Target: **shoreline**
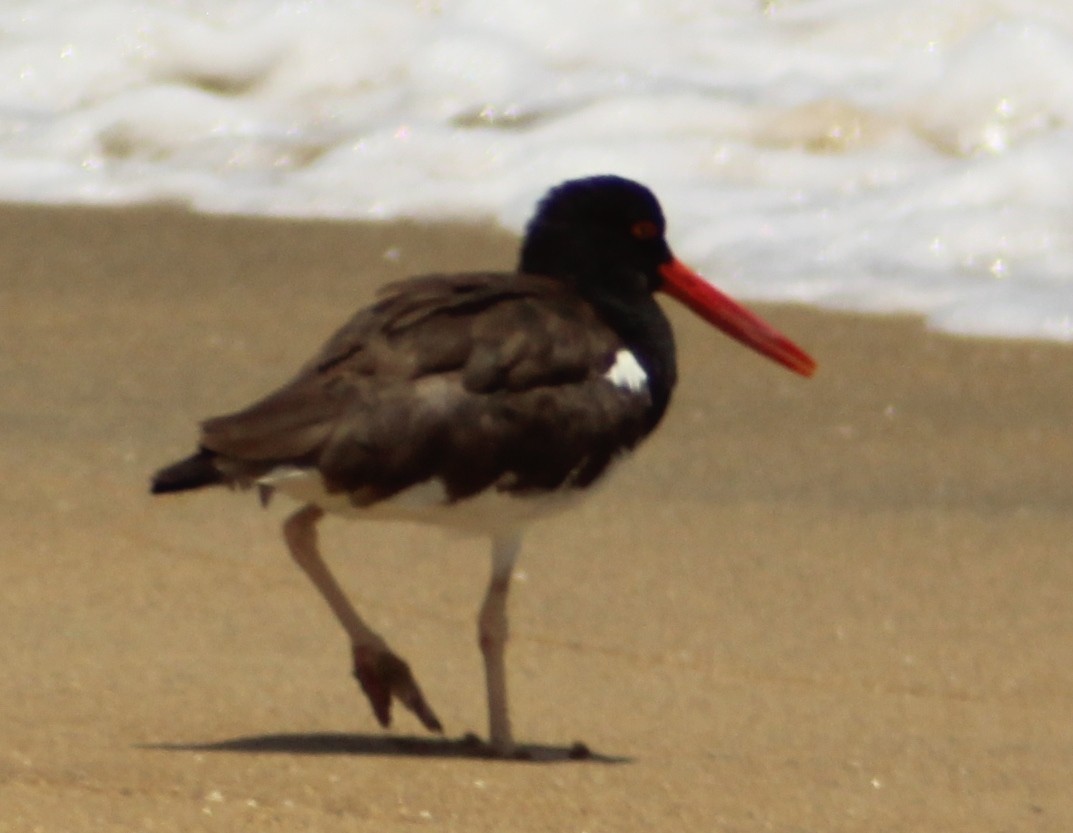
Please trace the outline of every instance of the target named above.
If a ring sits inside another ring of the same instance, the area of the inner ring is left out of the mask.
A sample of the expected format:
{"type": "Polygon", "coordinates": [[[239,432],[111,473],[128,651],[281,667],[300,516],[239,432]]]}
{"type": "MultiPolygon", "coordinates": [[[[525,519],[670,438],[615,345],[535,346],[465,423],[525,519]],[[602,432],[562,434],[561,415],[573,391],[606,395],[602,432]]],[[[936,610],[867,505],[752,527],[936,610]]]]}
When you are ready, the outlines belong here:
{"type": "MultiPolygon", "coordinates": [[[[409,218],[368,221],[337,217],[312,217],[202,212],[181,204],[159,201],[114,205],[7,201],[0,199],[0,217],[38,217],[30,224],[37,228],[56,219],[64,225],[73,222],[73,215],[97,216],[97,222],[108,225],[107,216],[112,215],[112,225],[121,224],[135,214],[188,225],[223,223],[248,228],[243,236],[256,235],[255,228],[262,224],[266,233],[285,228],[290,239],[301,238],[303,228],[316,235],[318,229],[359,230],[360,245],[346,248],[353,253],[359,253],[358,264],[372,271],[379,269],[403,277],[438,271],[509,268],[514,263],[519,235],[491,221],[471,220],[432,220],[409,218]],[[428,240],[419,245],[411,262],[417,271],[401,267],[403,257],[389,241],[428,235],[428,240]],[[467,249],[483,252],[493,252],[501,258],[499,263],[476,267],[466,257],[467,249]],[[379,262],[367,248],[370,241],[384,245],[379,262]],[[476,245],[459,244],[476,238],[476,245]],[[422,257],[422,249],[431,257],[422,257]]],[[[946,337],[994,344],[1049,345],[1073,348],[1073,340],[1040,336],[1016,336],[943,330],[932,326],[923,312],[866,310],[835,304],[829,305],[790,300],[757,299],[735,294],[736,299],[756,308],[781,308],[810,310],[823,314],[871,319],[919,322],[927,332],[946,337]]],[[[718,285],[719,275],[704,275],[718,285]]]]}

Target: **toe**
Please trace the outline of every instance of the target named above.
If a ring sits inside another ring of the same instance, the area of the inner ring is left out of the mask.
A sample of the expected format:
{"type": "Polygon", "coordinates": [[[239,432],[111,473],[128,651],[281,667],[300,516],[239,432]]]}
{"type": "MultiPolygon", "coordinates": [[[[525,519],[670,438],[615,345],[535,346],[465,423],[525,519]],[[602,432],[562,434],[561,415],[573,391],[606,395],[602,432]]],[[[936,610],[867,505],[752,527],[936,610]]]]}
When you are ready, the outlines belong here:
{"type": "Polygon", "coordinates": [[[371,704],[376,717],[382,726],[387,727],[390,723],[391,699],[396,698],[419,719],[426,728],[435,732],[443,732],[442,724],[428,704],[407,663],[388,649],[377,650],[354,648],[355,674],[371,704]]]}
{"type": "Polygon", "coordinates": [[[391,691],[384,677],[379,671],[377,658],[357,647],[354,652],[354,674],[371,705],[375,716],[382,727],[389,727],[391,720],[391,691]]]}

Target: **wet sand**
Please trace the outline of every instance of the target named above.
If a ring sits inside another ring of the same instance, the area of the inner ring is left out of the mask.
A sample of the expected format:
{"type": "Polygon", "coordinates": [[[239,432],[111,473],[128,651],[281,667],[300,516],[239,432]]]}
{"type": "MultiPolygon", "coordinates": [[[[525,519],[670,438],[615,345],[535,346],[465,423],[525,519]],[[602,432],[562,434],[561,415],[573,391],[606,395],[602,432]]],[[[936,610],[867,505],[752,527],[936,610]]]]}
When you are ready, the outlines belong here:
{"type": "Polygon", "coordinates": [[[157,500],[146,494],[148,474],[193,447],[196,420],[237,407],[285,379],[380,283],[415,272],[512,266],[515,240],[480,226],[363,225],[202,217],[165,207],[114,210],[0,207],[0,468],[4,473],[0,567],[0,831],[623,831],[1067,831],[1073,828],[1073,348],[1057,345],[966,340],[929,333],[916,321],[763,306],[763,313],[817,356],[821,372],[807,382],[745,351],[677,311],[682,382],[662,430],[579,511],[541,523],[528,534],[512,599],[509,665],[516,730],[535,760],[509,763],[472,757],[455,741],[466,731],[484,732],[484,699],[474,620],[487,571],[486,542],[405,525],[324,523],[323,550],[371,621],[410,663],[447,728],[448,740],[426,737],[408,713],[382,733],[351,678],[344,636],[287,556],[278,532],[287,501],[262,510],[253,496],[216,491],[157,500]],[[572,762],[565,753],[580,739],[596,756],[572,762]]]}

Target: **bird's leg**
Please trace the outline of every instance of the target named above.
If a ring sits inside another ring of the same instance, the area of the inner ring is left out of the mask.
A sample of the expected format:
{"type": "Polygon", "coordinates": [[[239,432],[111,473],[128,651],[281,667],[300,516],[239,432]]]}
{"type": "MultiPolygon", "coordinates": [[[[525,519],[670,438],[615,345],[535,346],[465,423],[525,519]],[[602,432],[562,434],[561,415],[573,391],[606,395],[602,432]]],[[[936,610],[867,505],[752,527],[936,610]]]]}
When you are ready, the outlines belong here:
{"type": "Polygon", "coordinates": [[[497,536],[493,539],[491,576],[478,618],[478,638],[484,661],[486,679],[489,721],[489,737],[492,751],[498,755],[509,756],[514,754],[515,747],[510,726],[504,655],[508,634],[506,605],[513,567],[520,547],[520,537],[515,533],[497,536]]]}
{"type": "Polygon", "coordinates": [[[380,724],[385,727],[390,724],[391,699],[395,698],[416,715],[428,730],[442,732],[442,725],[427,703],[406,662],[391,651],[382,637],[370,628],[358,614],[323,560],[318,550],[315,524],[323,515],[323,510],[309,504],[290,516],[284,524],[283,531],[290,553],[328,604],[350,638],[354,660],[354,673],[367,697],[380,724]]]}

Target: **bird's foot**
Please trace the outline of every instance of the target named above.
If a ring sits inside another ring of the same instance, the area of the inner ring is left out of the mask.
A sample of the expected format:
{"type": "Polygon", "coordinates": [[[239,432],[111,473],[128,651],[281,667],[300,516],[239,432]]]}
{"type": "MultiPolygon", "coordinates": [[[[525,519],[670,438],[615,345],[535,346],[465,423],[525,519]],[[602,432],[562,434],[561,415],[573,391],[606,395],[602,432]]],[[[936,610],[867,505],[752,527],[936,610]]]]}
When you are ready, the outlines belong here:
{"type": "Polygon", "coordinates": [[[574,742],[568,749],[548,751],[547,749],[531,749],[520,747],[511,742],[507,744],[485,741],[472,732],[468,732],[459,741],[463,748],[475,756],[521,761],[546,760],[560,760],[564,755],[567,760],[590,760],[595,756],[590,748],[581,741],[574,742]]]}
{"type": "Polygon", "coordinates": [[[511,760],[532,760],[532,754],[527,750],[516,746],[513,742],[497,743],[485,741],[472,732],[467,732],[461,739],[461,744],[467,751],[475,756],[511,760]]]}
{"type": "Polygon", "coordinates": [[[391,723],[391,703],[393,698],[398,700],[417,717],[426,728],[441,734],[444,728],[428,704],[414,678],[407,663],[385,647],[354,646],[354,674],[370,702],[375,715],[380,724],[386,728],[391,723]]]}

